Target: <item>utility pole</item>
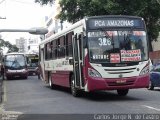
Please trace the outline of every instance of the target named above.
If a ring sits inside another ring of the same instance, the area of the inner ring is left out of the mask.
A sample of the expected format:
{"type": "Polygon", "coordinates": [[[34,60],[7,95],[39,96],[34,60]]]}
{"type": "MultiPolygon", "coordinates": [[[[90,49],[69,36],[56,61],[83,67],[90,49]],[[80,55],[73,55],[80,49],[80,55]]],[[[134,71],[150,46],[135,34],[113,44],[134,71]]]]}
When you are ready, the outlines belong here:
{"type": "Polygon", "coordinates": [[[47,33],[48,33],[48,29],[41,27],[36,27],[38,28],[24,29],[0,29],[0,32],[27,32],[31,34],[39,35],[43,35],[47,33]]]}

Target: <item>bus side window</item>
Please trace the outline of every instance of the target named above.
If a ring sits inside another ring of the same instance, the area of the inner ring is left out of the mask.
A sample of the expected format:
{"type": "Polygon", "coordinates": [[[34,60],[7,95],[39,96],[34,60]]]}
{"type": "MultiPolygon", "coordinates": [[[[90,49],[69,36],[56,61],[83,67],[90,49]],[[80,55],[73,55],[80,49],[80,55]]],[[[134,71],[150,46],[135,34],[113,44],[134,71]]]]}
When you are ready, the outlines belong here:
{"type": "Polygon", "coordinates": [[[73,56],[73,52],[72,48],[73,50],[72,41],[72,37],[73,33],[74,32],[70,33],[68,42],[69,46],[69,56],[72,57],[73,56]]]}
{"type": "Polygon", "coordinates": [[[44,50],[45,56],[45,60],[47,60],[47,44],[45,44],[45,52],[44,50]]]}
{"type": "Polygon", "coordinates": [[[52,43],[53,48],[52,51],[53,49],[52,55],[53,53],[53,59],[56,59],[57,57],[57,50],[56,46],[57,48],[56,44],[56,40],[55,39],[52,43]]]}
{"type": "Polygon", "coordinates": [[[51,47],[49,42],[47,45],[47,59],[50,59],[50,51],[51,47]]]}
{"type": "Polygon", "coordinates": [[[45,60],[49,60],[51,57],[51,43],[50,42],[46,44],[45,47],[45,60]]]}
{"type": "Polygon", "coordinates": [[[63,35],[60,39],[59,52],[59,56],[60,58],[64,58],[65,56],[65,45],[64,47],[65,41],[65,37],[63,35]]]}
{"type": "Polygon", "coordinates": [[[57,41],[57,58],[60,58],[60,38],[58,38],[57,41]]]}
{"type": "Polygon", "coordinates": [[[80,34],[79,36],[78,34],[79,44],[80,56],[80,60],[82,60],[82,53],[83,47],[82,49],[83,40],[82,42],[83,38],[82,40],[82,34],[80,34]]]}
{"type": "Polygon", "coordinates": [[[65,36],[63,36],[63,45],[61,49],[62,49],[62,57],[65,58],[65,50],[66,52],[65,44],[66,44],[65,40],[65,36]]]}
{"type": "Polygon", "coordinates": [[[66,56],[68,57],[72,57],[73,56],[72,49],[72,36],[73,32],[71,32],[67,34],[66,37],[66,56]]]}
{"type": "Polygon", "coordinates": [[[69,43],[68,45],[69,34],[67,34],[66,37],[66,57],[70,56],[69,55],[69,43]]]}
{"type": "Polygon", "coordinates": [[[55,56],[57,60],[58,57],[58,39],[56,39],[56,43],[55,56]]]}
{"type": "Polygon", "coordinates": [[[53,42],[50,42],[50,59],[53,59],[53,42]]]}

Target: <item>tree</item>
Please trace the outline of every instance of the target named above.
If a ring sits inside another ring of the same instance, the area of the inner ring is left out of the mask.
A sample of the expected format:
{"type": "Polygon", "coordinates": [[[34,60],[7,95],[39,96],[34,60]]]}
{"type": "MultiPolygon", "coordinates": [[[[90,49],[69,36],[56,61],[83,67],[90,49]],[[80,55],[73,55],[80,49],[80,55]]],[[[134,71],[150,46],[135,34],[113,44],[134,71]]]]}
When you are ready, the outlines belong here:
{"type": "Polygon", "coordinates": [[[2,39],[0,39],[0,48],[2,49],[6,47],[7,49],[8,47],[8,52],[18,52],[20,50],[15,46],[17,45],[12,45],[9,41],[5,41],[2,39]]]}
{"type": "Polygon", "coordinates": [[[12,45],[12,47],[8,49],[8,53],[11,52],[18,52],[19,51],[19,47],[18,49],[16,45],[12,45]]]}
{"type": "Polygon", "coordinates": [[[0,48],[4,46],[5,41],[2,39],[0,39],[0,48]]]}
{"type": "Polygon", "coordinates": [[[35,0],[36,3],[40,3],[42,5],[47,5],[49,3],[50,4],[54,4],[54,1],[56,0],[35,0]]]}
{"type": "MultiPolygon", "coordinates": [[[[130,15],[139,16],[143,17],[146,23],[148,34],[150,51],[152,51],[152,47],[151,42],[153,41],[157,41],[157,38],[159,34],[160,28],[160,5],[158,2],[158,0],[125,0],[60,0],[59,4],[60,2],[61,11],[59,15],[59,17],[62,21],[65,20],[69,21],[69,22],[73,23],[81,19],[85,16],[107,15],[130,15]]],[[[43,5],[44,4],[52,3],[56,0],[35,0],[38,1],[43,5]]]]}

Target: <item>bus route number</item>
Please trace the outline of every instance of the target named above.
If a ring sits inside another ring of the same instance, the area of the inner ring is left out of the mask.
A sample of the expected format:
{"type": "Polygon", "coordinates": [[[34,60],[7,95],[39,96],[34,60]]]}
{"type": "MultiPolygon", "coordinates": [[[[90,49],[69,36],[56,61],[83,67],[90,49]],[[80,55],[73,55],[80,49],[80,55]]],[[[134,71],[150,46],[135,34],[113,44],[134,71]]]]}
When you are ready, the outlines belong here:
{"type": "Polygon", "coordinates": [[[98,38],[99,42],[99,45],[102,46],[110,46],[111,44],[111,39],[109,38],[98,38]]]}

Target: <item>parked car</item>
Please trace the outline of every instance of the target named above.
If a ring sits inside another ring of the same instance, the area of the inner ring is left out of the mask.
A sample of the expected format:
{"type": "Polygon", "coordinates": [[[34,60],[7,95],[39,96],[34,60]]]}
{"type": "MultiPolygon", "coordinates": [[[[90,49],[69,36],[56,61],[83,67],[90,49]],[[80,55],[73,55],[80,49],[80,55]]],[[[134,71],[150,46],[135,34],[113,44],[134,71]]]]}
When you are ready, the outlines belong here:
{"type": "Polygon", "coordinates": [[[149,89],[152,90],[155,88],[153,87],[160,87],[160,63],[159,63],[155,65],[152,65],[150,73],[150,84],[149,89]]]}

